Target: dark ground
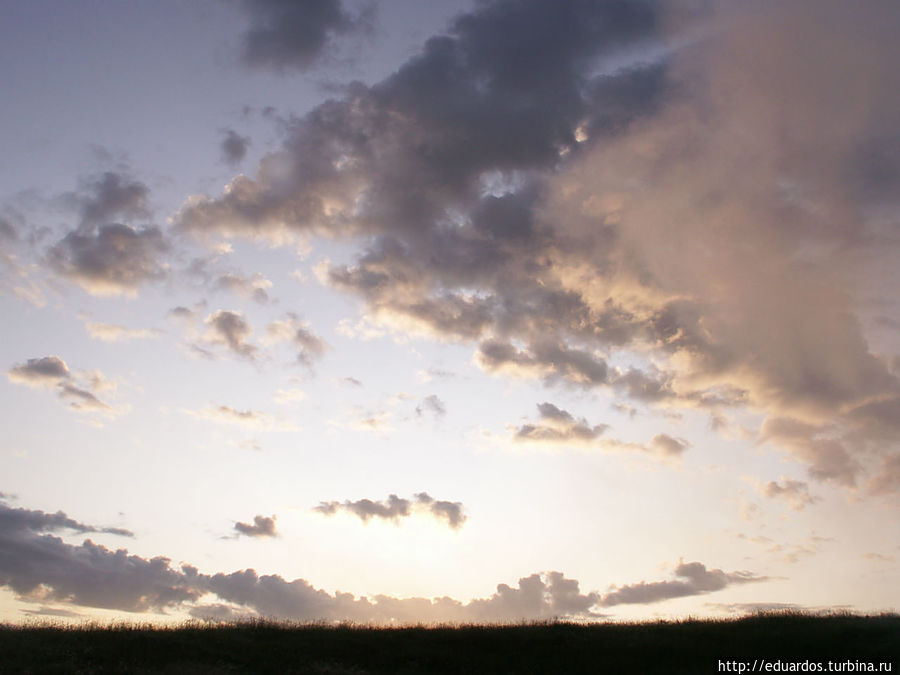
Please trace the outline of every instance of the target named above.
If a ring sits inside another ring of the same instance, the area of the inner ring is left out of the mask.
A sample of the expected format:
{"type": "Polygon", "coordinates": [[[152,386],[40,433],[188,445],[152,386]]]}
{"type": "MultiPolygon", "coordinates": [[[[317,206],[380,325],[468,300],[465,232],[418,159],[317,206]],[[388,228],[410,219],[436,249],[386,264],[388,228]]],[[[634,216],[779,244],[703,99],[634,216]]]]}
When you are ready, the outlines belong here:
{"type": "Polygon", "coordinates": [[[693,621],[628,624],[578,624],[559,622],[497,626],[374,628],[346,626],[296,625],[267,622],[157,629],[142,626],[80,627],[0,625],[0,673],[310,673],[358,675],[372,673],[690,673],[751,672],[756,659],[758,672],[830,672],[845,672],[868,672],[867,664],[890,664],[893,672],[900,672],[900,615],[865,616],[817,616],[778,613],[729,621],[693,621]]]}

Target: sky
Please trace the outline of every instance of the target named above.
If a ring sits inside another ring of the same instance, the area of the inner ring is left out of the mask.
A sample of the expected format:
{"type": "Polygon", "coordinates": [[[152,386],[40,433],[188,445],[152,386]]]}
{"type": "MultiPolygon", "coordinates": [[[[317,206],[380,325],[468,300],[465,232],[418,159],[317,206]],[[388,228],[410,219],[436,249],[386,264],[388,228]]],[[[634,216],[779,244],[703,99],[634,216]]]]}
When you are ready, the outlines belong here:
{"type": "Polygon", "coordinates": [[[408,0],[12,1],[0,21],[0,148],[0,309],[5,333],[0,348],[0,620],[184,622],[249,618],[387,623],[512,621],[560,618],[616,621],[733,616],[766,609],[875,612],[900,608],[900,136],[900,6],[892,0],[842,1],[408,0]]]}

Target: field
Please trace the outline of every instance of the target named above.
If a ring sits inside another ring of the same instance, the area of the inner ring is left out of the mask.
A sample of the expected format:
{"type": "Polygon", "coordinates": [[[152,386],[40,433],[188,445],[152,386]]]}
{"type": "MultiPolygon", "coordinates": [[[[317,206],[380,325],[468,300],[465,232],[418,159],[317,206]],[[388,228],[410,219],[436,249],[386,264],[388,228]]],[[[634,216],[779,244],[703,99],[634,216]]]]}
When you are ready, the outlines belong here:
{"type": "Polygon", "coordinates": [[[552,622],[496,626],[485,625],[384,628],[258,622],[217,625],[194,624],[164,629],[135,625],[65,627],[52,625],[0,626],[0,673],[310,673],[358,675],[373,673],[688,673],[751,672],[756,661],[757,672],[857,672],[869,672],[868,665],[900,671],[900,615],[881,616],[772,614],[725,621],[694,620],[635,624],[583,624],[552,622]]]}

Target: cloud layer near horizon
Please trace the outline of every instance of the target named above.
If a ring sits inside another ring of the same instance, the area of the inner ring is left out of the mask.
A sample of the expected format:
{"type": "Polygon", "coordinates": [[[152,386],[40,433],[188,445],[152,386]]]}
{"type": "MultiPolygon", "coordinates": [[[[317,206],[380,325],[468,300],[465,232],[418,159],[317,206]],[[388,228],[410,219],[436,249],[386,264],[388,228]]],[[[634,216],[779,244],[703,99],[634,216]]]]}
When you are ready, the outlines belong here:
{"type": "MultiPolygon", "coordinates": [[[[338,592],[333,595],[312,586],[304,578],[288,581],[277,575],[258,575],[254,569],[207,575],[187,563],[175,568],[167,557],[143,558],[119,549],[115,551],[87,540],[77,547],[50,533],[66,530],[77,533],[97,532],[133,536],[121,528],[98,528],[75,521],[61,511],[55,514],[11,507],[0,501],[0,585],[10,588],[21,600],[138,612],[175,610],[182,607],[198,617],[229,618],[253,616],[304,621],[419,622],[491,622],[560,617],[598,617],[595,609],[625,603],[655,603],[666,599],[719,591],[732,584],[766,581],[748,572],[725,573],[720,570],[708,570],[701,562],[679,563],[674,580],[621,586],[605,594],[580,592],[578,581],[555,571],[520,578],[517,587],[499,583],[493,596],[464,603],[450,598],[399,598],[383,595],[360,597],[338,592]]],[[[274,519],[257,516],[255,525],[237,523],[236,530],[252,536],[274,535],[274,519]]]]}

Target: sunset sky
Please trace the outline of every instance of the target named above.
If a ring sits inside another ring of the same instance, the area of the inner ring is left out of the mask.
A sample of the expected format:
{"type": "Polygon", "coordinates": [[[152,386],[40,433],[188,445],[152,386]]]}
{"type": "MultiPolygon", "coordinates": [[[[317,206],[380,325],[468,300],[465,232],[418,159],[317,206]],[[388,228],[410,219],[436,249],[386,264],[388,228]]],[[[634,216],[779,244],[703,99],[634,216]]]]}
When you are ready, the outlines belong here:
{"type": "Polygon", "coordinates": [[[43,618],[151,621],[262,616],[301,620],[406,621],[509,621],[558,617],[619,620],[734,615],[769,608],[900,610],[900,4],[893,0],[674,1],[628,0],[152,0],[12,0],[0,8],[0,302],[5,336],[0,344],[0,622],[43,618]]]}

